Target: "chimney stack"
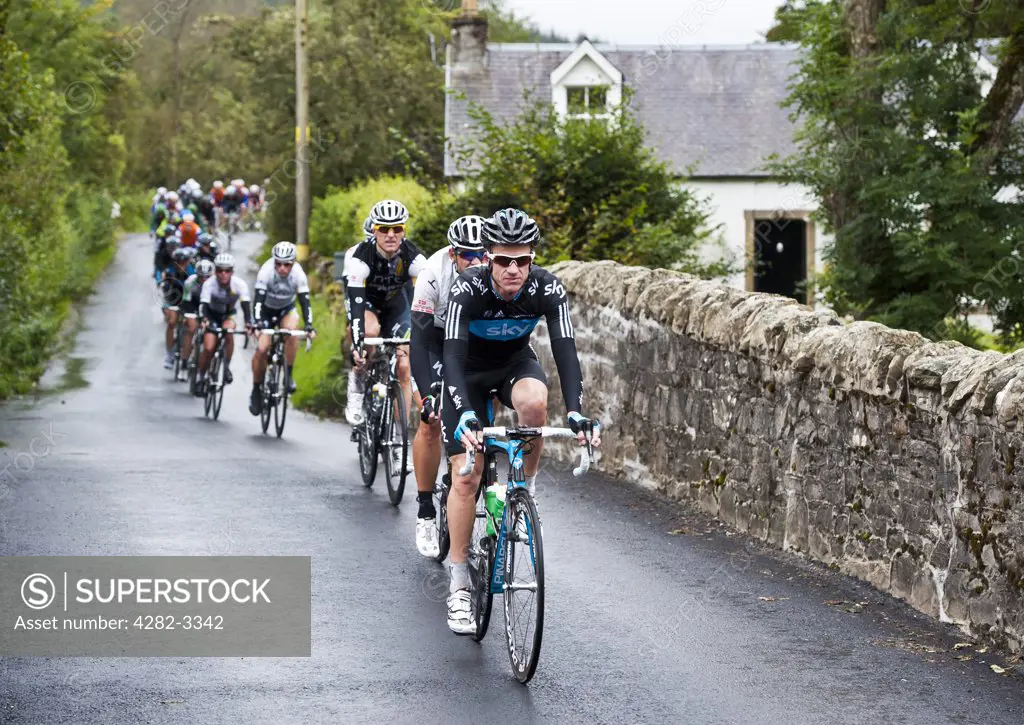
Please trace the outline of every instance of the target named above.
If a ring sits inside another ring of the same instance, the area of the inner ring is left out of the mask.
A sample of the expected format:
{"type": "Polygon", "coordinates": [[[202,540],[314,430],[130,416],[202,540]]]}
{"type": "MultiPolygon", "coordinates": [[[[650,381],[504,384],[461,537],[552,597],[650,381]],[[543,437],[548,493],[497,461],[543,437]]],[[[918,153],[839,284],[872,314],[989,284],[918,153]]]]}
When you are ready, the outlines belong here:
{"type": "Polygon", "coordinates": [[[482,72],[484,68],[488,31],[487,20],[479,14],[477,0],[462,0],[462,14],[452,22],[452,70],[456,73],[465,73],[482,72]]]}

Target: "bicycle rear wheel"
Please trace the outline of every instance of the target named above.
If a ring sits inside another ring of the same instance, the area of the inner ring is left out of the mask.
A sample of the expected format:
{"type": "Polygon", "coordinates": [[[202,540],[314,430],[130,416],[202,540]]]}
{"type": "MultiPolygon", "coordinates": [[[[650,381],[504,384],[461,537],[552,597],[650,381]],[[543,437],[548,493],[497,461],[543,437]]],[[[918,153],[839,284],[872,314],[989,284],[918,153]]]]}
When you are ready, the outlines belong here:
{"type": "Polygon", "coordinates": [[[378,459],[378,422],[375,418],[373,400],[376,394],[372,389],[371,383],[368,379],[366,392],[363,402],[363,420],[359,427],[358,436],[358,441],[360,468],[364,485],[369,488],[373,485],[376,474],[378,459]]]}
{"type": "Polygon", "coordinates": [[[401,387],[397,380],[392,380],[389,387],[385,417],[382,433],[386,479],[386,483],[391,504],[397,506],[403,497],[407,474],[406,469],[408,454],[408,433],[407,408],[401,387]]]}
{"type": "Polygon", "coordinates": [[[276,390],[274,410],[275,426],[276,434],[279,439],[282,436],[285,425],[288,397],[288,386],[286,378],[286,368],[284,364],[278,364],[275,368],[275,384],[276,390]]]}
{"type": "Polygon", "coordinates": [[[435,509],[435,524],[439,549],[438,554],[434,559],[439,562],[443,562],[447,556],[450,548],[450,536],[447,519],[447,502],[451,484],[450,473],[445,473],[440,481],[435,481],[433,497],[435,509]]]}
{"type": "Polygon", "coordinates": [[[504,565],[504,590],[503,594],[506,638],[510,664],[514,674],[521,683],[526,683],[534,676],[539,658],[542,639],[544,607],[543,549],[540,523],[535,504],[526,489],[516,488],[510,492],[506,501],[504,518],[506,530],[504,565]]]}
{"type": "Polygon", "coordinates": [[[183,362],[181,354],[182,351],[184,330],[182,322],[180,320],[176,323],[175,330],[173,380],[178,383],[182,378],[181,374],[183,366],[183,362]]]}
{"type": "Polygon", "coordinates": [[[271,407],[273,400],[273,385],[275,364],[271,364],[265,371],[264,381],[261,386],[260,393],[262,400],[260,415],[261,426],[263,434],[268,432],[271,416],[271,407]]]}
{"type": "Polygon", "coordinates": [[[216,367],[214,368],[213,377],[215,384],[213,404],[213,419],[218,420],[222,405],[224,392],[223,371],[223,351],[219,350],[215,355],[216,367]]]}
{"type": "MultiPolygon", "coordinates": [[[[496,537],[487,533],[487,514],[483,492],[486,485],[483,476],[477,488],[475,500],[475,517],[467,560],[471,583],[471,599],[470,604],[471,614],[476,624],[476,630],[473,636],[474,641],[481,641],[487,633],[493,602],[493,594],[491,590],[491,580],[493,573],[496,548],[496,537]]],[[[484,473],[489,469],[485,460],[484,473]]]]}

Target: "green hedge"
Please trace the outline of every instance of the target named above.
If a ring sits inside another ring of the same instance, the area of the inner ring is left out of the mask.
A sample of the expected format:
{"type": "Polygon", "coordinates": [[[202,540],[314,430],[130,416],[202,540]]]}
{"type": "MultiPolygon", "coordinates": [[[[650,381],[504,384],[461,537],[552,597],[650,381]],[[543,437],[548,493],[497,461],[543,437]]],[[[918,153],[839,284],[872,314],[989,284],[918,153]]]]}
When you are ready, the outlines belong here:
{"type": "Polygon", "coordinates": [[[375,203],[384,199],[395,199],[406,205],[410,212],[408,236],[418,243],[416,235],[419,221],[431,201],[431,192],[414,180],[401,177],[383,177],[364,182],[342,190],[334,189],[325,197],[314,200],[309,226],[310,247],[314,252],[324,256],[331,256],[334,252],[343,251],[363,239],[363,223],[375,203]]]}

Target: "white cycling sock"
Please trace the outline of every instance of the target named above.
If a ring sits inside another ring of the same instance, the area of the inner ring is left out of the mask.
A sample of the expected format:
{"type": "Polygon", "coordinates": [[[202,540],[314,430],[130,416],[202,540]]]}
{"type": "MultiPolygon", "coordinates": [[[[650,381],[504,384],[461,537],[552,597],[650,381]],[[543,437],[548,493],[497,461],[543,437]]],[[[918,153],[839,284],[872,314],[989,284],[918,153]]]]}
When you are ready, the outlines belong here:
{"type": "Polygon", "coordinates": [[[532,497],[534,496],[536,491],[536,480],[537,476],[535,473],[534,475],[525,477],[525,481],[527,489],[532,497]]]}
{"type": "Polygon", "coordinates": [[[470,589],[470,579],[467,562],[455,563],[450,564],[450,593],[452,594],[461,589],[470,589]]]}

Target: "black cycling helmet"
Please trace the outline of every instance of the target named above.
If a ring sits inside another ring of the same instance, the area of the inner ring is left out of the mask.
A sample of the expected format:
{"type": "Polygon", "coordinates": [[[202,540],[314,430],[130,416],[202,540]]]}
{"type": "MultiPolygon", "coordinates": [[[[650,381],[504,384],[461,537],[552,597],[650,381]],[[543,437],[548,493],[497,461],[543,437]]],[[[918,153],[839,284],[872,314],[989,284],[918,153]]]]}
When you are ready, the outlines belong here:
{"type": "Polygon", "coordinates": [[[519,245],[524,244],[535,246],[540,240],[540,231],[535,221],[521,209],[507,208],[498,211],[483,223],[481,231],[481,240],[484,247],[488,249],[495,245],[519,245]]]}

